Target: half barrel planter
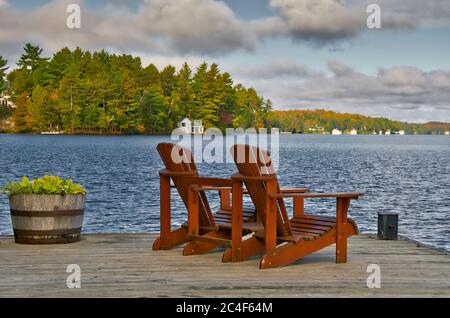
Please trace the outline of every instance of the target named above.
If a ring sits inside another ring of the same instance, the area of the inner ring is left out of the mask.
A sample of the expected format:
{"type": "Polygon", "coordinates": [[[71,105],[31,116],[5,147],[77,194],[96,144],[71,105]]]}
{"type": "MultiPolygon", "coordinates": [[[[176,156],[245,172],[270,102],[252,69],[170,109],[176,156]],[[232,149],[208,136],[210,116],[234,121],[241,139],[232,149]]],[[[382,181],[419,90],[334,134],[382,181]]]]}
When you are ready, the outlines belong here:
{"type": "Polygon", "coordinates": [[[74,195],[58,195],[36,194],[17,194],[10,196],[9,200],[13,229],[16,243],[25,244],[59,244],[75,242],[80,240],[80,236],[84,213],[85,195],[80,194],[74,195]]]}

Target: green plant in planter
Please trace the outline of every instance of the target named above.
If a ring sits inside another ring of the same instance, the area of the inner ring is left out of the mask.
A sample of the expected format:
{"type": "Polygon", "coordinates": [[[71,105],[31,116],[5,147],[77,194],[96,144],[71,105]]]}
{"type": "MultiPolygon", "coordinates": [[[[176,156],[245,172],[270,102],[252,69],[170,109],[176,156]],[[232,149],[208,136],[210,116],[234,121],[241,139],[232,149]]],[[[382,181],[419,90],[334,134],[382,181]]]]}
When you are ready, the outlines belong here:
{"type": "Polygon", "coordinates": [[[12,182],[4,187],[2,191],[9,196],[17,194],[44,194],[67,195],[81,194],[85,195],[86,191],[80,184],[76,184],[70,179],[65,180],[60,178],[56,176],[45,176],[41,178],[34,179],[30,182],[28,178],[25,175],[20,182],[12,182]]]}

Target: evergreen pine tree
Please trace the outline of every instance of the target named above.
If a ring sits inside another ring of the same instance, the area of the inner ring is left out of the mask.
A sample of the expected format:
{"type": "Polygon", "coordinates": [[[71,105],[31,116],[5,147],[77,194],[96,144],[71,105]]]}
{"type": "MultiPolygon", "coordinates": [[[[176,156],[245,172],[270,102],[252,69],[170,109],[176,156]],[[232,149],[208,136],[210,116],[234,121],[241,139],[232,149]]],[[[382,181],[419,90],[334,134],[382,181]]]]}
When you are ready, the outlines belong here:
{"type": "Polygon", "coordinates": [[[33,46],[32,44],[28,43],[27,43],[24,48],[24,52],[21,56],[17,64],[19,67],[32,71],[36,70],[41,64],[43,62],[47,61],[48,59],[41,57],[41,55],[43,51],[39,46],[33,46]]]}
{"type": "Polygon", "coordinates": [[[4,92],[7,88],[7,83],[5,79],[6,74],[5,73],[8,68],[6,65],[7,65],[7,60],[4,60],[2,56],[0,56],[0,94],[4,92]]]}
{"type": "Polygon", "coordinates": [[[192,72],[188,64],[185,62],[177,75],[176,81],[177,85],[176,84],[177,90],[176,101],[178,105],[179,113],[180,117],[185,117],[192,118],[194,113],[193,106],[193,101],[192,78],[192,72]]]}
{"type": "Polygon", "coordinates": [[[168,65],[161,71],[160,75],[162,88],[163,88],[164,95],[167,97],[171,96],[174,89],[175,89],[176,83],[176,76],[175,78],[176,69],[172,65],[168,65]]]}

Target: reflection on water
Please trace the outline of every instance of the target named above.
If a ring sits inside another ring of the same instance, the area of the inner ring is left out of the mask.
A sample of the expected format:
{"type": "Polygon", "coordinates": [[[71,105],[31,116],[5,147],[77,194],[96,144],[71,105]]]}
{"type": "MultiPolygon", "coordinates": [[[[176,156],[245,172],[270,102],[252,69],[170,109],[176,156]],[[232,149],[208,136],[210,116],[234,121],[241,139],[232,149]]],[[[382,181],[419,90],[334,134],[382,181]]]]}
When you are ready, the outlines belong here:
{"type": "MultiPolygon", "coordinates": [[[[288,135],[281,136],[279,177],[282,187],[308,187],[315,191],[326,192],[363,191],[367,194],[359,201],[353,201],[349,214],[358,224],[361,231],[376,231],[377,211],[391,211],[399,213],[400,233],[425,243],[450,250],[450,138],[445,136],[316,136],[288,135]]],[[[121,137],[83,136],[49,136],[7,135],[1,134],[0,139],[0,186],[4,186],[10,180],[16,180],[25,175],[33,177],[51,174],[72,178],[86,187],[88,191],[84,228],[84,233],[157,231],[159,224],[159,191],[158,170],[162,168],[155,146],[162,141],[169,141],[171,137],[151,136],[125,136],[121,137]]],[[[205,175],[226,177],[235,172],[234,164],[199,164],[199,170],[205,175]]],[[[306,201],[306,212],[333,215],[335,202],[321,199],[306,201]]],[[[7,198],[2,195],[0,210],[0,234],[12,234],[7,198]]],[[[185,219],[186,213],[180,200],[176,200],[173,205],[174,223],[180,223],[185,219]]]]}

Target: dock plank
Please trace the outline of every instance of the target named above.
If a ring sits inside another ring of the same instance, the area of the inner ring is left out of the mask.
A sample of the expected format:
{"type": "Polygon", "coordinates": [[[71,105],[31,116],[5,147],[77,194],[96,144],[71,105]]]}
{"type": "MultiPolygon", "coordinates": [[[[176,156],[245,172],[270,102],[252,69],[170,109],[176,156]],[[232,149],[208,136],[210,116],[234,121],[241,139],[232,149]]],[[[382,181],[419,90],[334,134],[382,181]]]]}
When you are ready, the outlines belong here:
{"type": "Polygon", "coordinates": [[[393,241],[378,241],[367,235],[354,236],[349,241],[349,256],[347,264],[335,264],[334,246],[327,248],[286,267],[262,271],[258,269],[258,258],[239,263],[221,263],[221,250],[198,256],[182,256],[180,248],[169,251],[152,251],[151,246],[156,234],[102,234],[84,235],[82,241],[73,244],[37,246],[14,244],[12,237],[0,237],[0,297],[336,297],[450,297],[450,256],[446,253],[403,240],[393,241]],[[69,289],[66,285],[66,268],[68,264],[79,264],[81,272],[81,289],[69,289]],[[366,285],[368,264],[378,264],[381,268],[382,281],[380,289],[369,289],[366,285]]]}

